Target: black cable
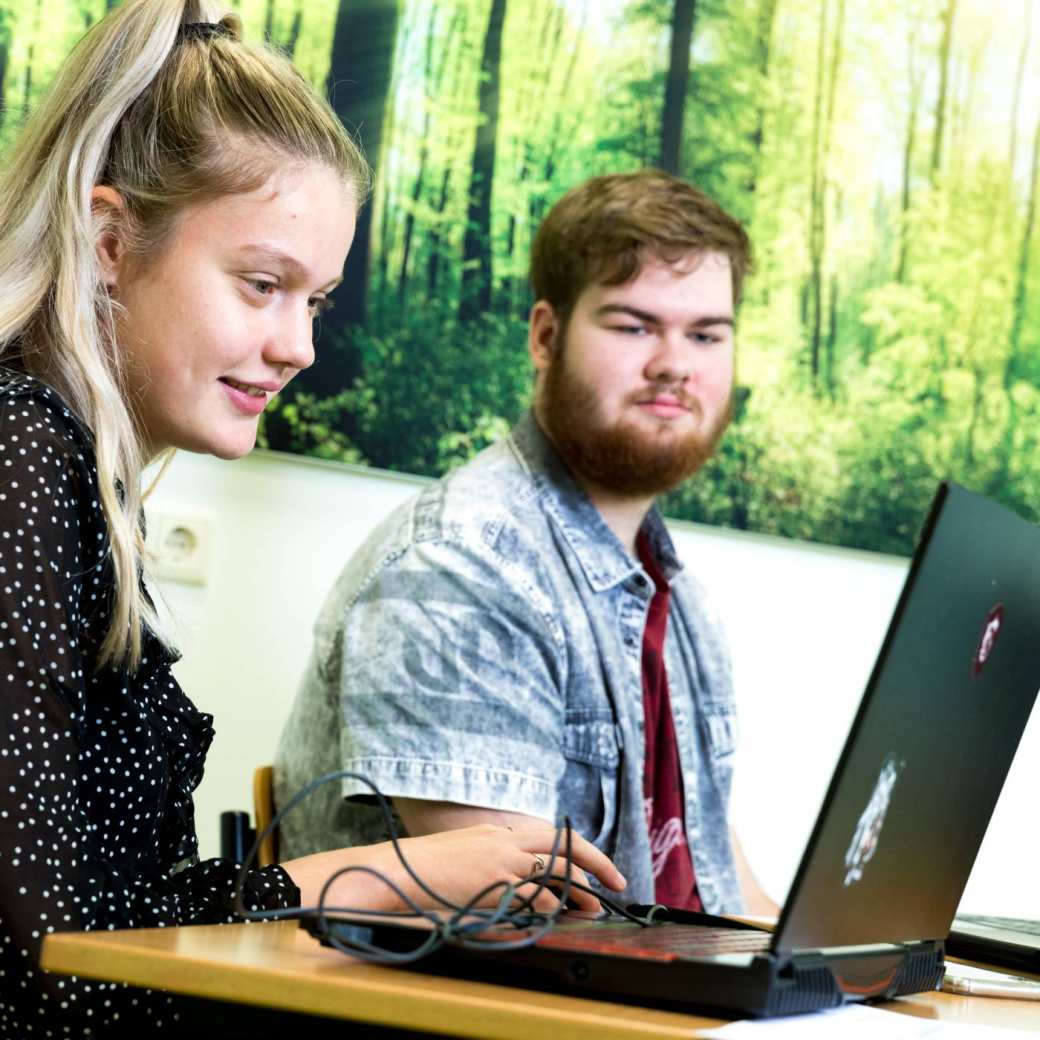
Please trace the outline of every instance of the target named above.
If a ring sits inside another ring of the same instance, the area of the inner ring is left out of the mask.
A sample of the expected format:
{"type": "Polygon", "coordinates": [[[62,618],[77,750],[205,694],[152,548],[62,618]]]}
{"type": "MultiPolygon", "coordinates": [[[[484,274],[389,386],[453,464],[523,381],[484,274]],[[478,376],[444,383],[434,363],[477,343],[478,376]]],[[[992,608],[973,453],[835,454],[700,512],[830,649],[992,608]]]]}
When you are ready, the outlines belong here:
{"type": "Polygon", "coordinates": [[[316,778],[297,792],[256,837],[240,869],[235,887],[235,912],[245,920],[311,919],[311,932],[328,945],[350,955],[378,963],[407,964],[429,955],[446,943],[490,951],[512,949],[533,945],[553,928],[573,889],[594,894],[610,912],[646,927],[653,913],[643,920],[573,878],[571,823],[567,817],[557,830],[545,868],[517,881],[495,881],[459,905],[434,890],[415,872],[404,855],[388,800],[369,778],[353,771],[335,771],[316,778]],[[246,908],[243,901],[244,884],[251,864],[255,862],[260,846],[286,815],[322,785],[347,778],[359,781],[371,790],[379,806],[397,859],[422,893],[449,913],[424,908],[382,871],[362,864],[347,865],[331,874],[322,887],[317,906],[258,911],[246,908]],[[392,911],[326,905],[334,881],[351,872],[367,873],[381,881],[408,909],[392,911]],[[390,950],[367,941],[364,926],[353,927],[331,914],[426,921],[430,926],[428,936],[411,951],[390,950]],[[556,906],[550,911],[538,911],[533,903],[553,882],[562,882],[556,906]],[[528,933],[514,940],[478,938],[504,924],[528,933]],[[563,838],[566,869],[562,875],[551,873],[563,838]],[[498,889],[502,890],[493,909],[478,906],[498,889]],[[534,891],[521,894],[519,888],[534,883],[534,891]]]}

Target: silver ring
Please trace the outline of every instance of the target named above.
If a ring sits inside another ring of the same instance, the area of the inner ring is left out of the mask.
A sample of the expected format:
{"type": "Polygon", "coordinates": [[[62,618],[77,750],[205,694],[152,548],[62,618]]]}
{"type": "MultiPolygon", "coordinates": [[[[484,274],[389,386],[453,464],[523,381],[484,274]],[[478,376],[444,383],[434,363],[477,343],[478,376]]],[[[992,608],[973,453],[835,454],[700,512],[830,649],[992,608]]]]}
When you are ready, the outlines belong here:
{"type": "Polygon", "coordinates": [[[534,854],[534,873],[544,873],[545,869],[545,863],[542,857],[538,854],[534,854]]]}

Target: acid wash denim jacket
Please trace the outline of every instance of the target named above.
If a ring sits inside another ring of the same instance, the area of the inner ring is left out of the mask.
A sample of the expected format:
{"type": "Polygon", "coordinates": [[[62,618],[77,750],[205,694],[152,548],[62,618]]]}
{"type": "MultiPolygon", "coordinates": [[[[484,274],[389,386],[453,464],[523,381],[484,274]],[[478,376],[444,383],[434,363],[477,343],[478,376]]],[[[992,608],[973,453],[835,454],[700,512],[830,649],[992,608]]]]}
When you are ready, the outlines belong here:
{"type": "MultiPolygon", "coordinates": [[[[653,902],[652,856],[643,799],[644,749],[641,662],[643,629],[654,585],[639,563],[629,556],[588,498],[571,479],[530,413],[509,436],[398,508],[376,529],[343,570],[316,624],[314,650],[276,757],[276,800],[281,806],[310,779],[340,768],[366,774],[387,796],[427,799],[522,813],[557,823],[568,814],[575,829],[609,855],[629,882],[621,901],[653,902]]],[[[742,907],[726,820],[736,728],[730,670],[724,639],[699,585],[683,570],[656,508],[642,526],[671,589],[666,664],[684,785],[686,831],[703,904],[709,912],[736,912],[742,907]]],[[[281,858],[386,839],[384,821],[363,784],[350,780],[318,790],[282,821],[281,858]]]]}

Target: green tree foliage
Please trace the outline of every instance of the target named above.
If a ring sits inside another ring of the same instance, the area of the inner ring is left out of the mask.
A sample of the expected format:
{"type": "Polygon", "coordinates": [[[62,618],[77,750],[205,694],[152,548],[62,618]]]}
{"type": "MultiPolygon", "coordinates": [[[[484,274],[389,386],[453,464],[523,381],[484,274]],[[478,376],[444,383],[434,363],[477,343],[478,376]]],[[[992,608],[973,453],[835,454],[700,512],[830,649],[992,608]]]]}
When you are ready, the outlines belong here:
{"type": "MultiPolygon", "coordinates": [[[[372,203],[364,322],[329,322],[319,337],[316,375],[267,414],[264,434],[272,446],[432,475],[457,464],[498,436],[528,404],[532,380],[526,356],[527,258],[539,220],[562,192],[590,175],[653,164],[667,151],[668,161],[748,224],[758,261],[739,314],[738,387],[734,423],[705,471],[665,500],[671,514],[715,524],[900,553],[908,551],[937,479],[953,478],[1040,519],[1040,229],[1036,228],[1040,151],[1040,4],[1028,0],[538,0],[398,0],[372,203]],[[474,155],[492,174],[488,207],[474,208],[474,155]],[[480,286],[480,312],[461,306],[464,284],[480,286]],[[666,105],[666,85],[685,74],[686,92],[666,105]],[[688,65],[672,45],[689,34],[688,65]],[[352,372],[345,386],[333,373],[352,372]]],[[[102,14],[109,0],[0,0],[0,49],[6,46],[0,143],[7,143],[75,37],[102,14]]],[[[330,68],[335,26],[353,0],[238,0],[248,33],[284,47],[316,87],[349,80],[358,70],[330,68]]]]}

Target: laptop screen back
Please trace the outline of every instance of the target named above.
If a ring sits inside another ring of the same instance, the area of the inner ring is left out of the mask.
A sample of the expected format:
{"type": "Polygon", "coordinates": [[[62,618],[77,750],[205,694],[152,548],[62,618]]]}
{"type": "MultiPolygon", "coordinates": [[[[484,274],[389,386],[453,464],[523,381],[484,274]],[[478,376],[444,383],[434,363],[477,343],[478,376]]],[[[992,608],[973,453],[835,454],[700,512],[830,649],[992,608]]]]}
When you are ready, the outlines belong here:
{"type": "Polygon", "coordinates": [[[1040,685],[1040,529],[995,504],[954,485],[942,485],[878,659],[778,925],[773,947],[788,950],[944,938],[950,925],[1040,685]]]}

